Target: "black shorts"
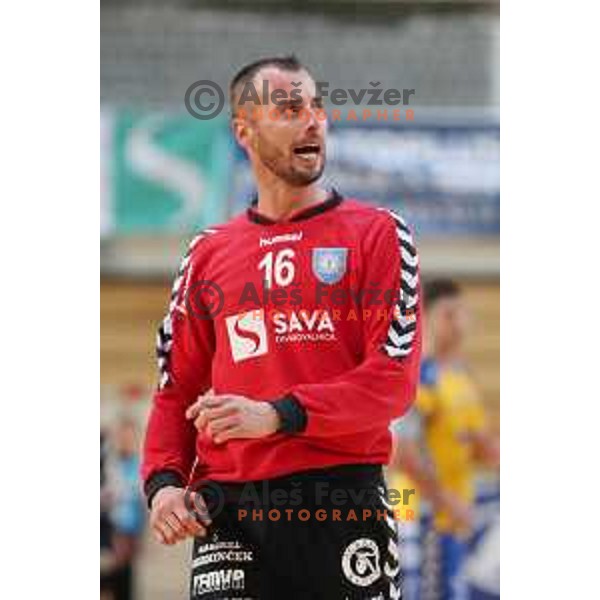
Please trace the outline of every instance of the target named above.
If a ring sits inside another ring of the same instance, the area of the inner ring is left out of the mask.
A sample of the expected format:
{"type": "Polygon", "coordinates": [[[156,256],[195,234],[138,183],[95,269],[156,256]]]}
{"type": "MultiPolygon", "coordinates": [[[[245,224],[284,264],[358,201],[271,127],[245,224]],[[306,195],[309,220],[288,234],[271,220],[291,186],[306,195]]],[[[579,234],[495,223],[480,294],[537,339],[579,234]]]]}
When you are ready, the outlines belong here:
{"type": "Polygon", "coordinates": [[[386,490],[380,466],[351,465],[330,469],[313,471],[268,481],[231,485],[209,483],[202,488],[213,519],[206,538],[196,538],[193,547],[190,593],[193,600],[255,599],[266,600],[349,600],[394,599],[400,597],[400,559],[398,551],[397,529],[385,497],[386,490]]]}

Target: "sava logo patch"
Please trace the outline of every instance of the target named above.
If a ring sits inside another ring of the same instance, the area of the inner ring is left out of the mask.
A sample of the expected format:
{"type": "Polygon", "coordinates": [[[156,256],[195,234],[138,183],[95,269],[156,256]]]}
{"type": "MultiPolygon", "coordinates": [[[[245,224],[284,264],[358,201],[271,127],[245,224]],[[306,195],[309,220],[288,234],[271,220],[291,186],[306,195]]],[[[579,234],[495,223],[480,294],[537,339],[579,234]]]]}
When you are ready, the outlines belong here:
{"type": "Polygon", "coordinates": [[[226,318],[226,323],[230,344],[232,356],[235,363],[266,354],[268,349],[267,344],[267,336],[264,315],[264,311],[262,310],[253,310],[226,318]]]}
{"type": "Polygon", "coordinates": [[[359,587],[368,587],[381,577],[380,556],[377,544],[372,540],[368,538],[359,538],[347,546],[342,556],[342,569],[345,576],[350,582],[359,587]]]}

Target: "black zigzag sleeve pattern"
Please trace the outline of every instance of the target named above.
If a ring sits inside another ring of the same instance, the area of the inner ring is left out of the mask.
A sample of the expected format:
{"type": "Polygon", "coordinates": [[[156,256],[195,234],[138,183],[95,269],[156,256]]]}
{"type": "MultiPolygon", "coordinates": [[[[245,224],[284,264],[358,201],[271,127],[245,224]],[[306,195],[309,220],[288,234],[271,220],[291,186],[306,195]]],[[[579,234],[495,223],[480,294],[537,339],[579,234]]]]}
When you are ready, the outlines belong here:
{"type": "Polygon", "coordinates": [[[182,260],[173,284],[168,310],[157,332],[156,345],[156,354],[158,362],[159,376],[159,389],[163,389],[170,382],[169,359],[173,341],[173,316],[180,300],[180,293],[185,280],[188,275],[187,271],[191,260],[192,253],[198,242],[209,235],[215,233],[215,230],[209,229],[205,229],[194,238],[190,244],[187,252],[182,260]]]}
{"type": "Polygon", "coordinates": [[[384,351],[391,357],[400,359],[409,355],[413,348],[417,328],[419,291],[418,257],[412,234],[408,227],[402,218],[392,210],[386,210],[394,220],[401,258],[400,287],[399,297],[394,312],[384,347],[384,351]]]}

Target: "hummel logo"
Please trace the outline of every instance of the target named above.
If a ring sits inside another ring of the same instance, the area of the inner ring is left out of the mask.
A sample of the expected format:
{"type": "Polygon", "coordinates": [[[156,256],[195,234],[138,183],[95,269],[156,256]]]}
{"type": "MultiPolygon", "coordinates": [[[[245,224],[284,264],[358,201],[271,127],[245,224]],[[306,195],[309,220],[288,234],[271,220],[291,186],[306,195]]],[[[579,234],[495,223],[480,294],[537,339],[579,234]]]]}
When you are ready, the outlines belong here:
{"type": "Polygon", "coordinates": [[[270,238],[260,238],[259,245],[261,248],[266,246],[270,246],[277,243],[286,242],[293,242],[302,240],[303,235],[302,231],[298,232],[287,234],[278,235],[270,238]]]}

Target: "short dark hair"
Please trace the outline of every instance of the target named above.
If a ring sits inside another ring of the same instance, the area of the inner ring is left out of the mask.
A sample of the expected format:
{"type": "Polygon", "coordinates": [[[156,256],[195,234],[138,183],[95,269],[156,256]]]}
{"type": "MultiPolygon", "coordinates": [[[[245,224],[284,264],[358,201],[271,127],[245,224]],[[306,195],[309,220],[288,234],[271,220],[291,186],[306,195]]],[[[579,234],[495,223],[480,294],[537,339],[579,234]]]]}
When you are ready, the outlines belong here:
{"type": "Polygon", "coordinates": [[[454,298],[460,296],[462,292],[461,288],[457,282],[449,278],[438,278],[426,282],[424,286],[424,304],[427,309],[439,300],[447,298],[454,298]]]}
{"type": "Polygon", "coordinates": [[[285,71],[296,72],[307,69],[293,54],[287,56],[262,58],[246,65],[239,70],[232,79],[229,86],[229,94],[231,110],[232,115],[235,115],[237,102],[236,98],[247,83],[251,81],[258,72],[265,67],[273,66],[285,71]]]}

